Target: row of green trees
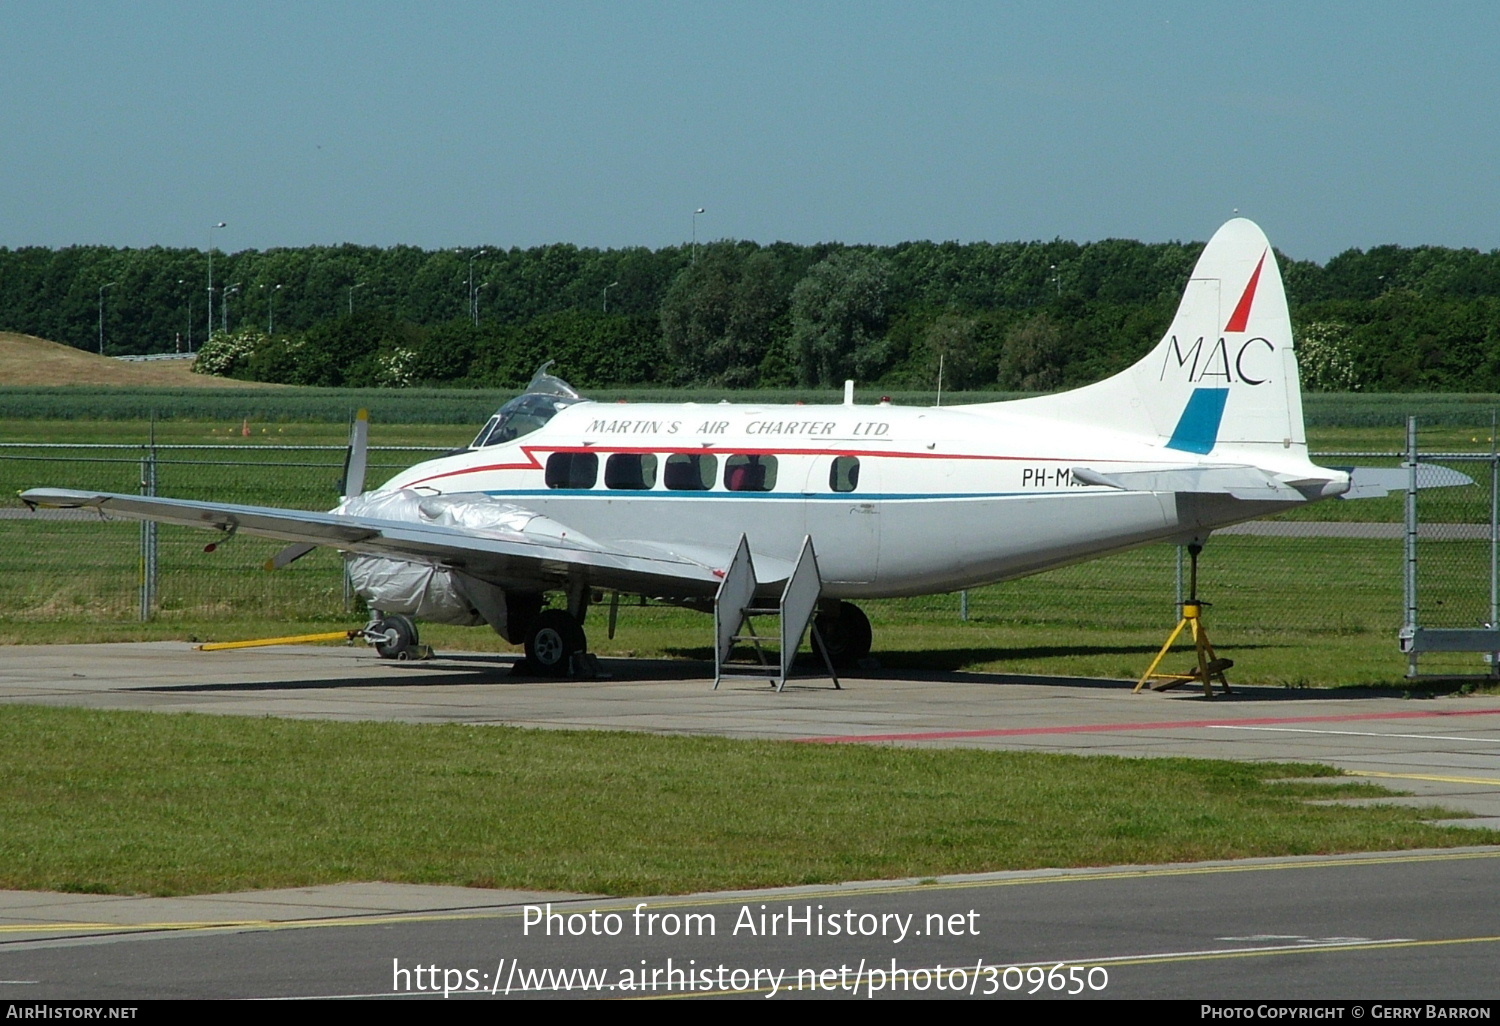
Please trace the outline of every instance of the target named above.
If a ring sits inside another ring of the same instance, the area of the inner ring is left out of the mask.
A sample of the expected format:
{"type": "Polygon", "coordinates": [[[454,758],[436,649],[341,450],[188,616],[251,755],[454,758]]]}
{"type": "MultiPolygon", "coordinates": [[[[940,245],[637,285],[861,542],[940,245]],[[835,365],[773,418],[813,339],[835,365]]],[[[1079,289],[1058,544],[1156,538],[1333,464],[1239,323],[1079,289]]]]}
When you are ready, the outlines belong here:
{"type": "MultiPolygon", "coordinates": [[[[1202,244],[1107,240],[1086,245],[1057,240],[1031,243],[909,243],[891,247],[807,246],[726,241],[690,248],[595,250],[571,246],[445,251],[341,246],[214,254],[214,329],[228,328],[206,353],[202,369],[257,379],[320,385],[474,384],[512,388],[549,357],[579,385],[710,384],[731,387],[834,384],[848,376],[898,387],[932,387],[941,365],[946,386],[1045,389],[1085,383],[1128,364],[1160,337],[1202,244]]],[[[1500,252],[1394,247],[1347,251],[1324,264],[1281,259],[1309,385],[1320,388],[1383,390],[1500,389],[1500,252]]],[[[144,353],[203,347],[208,331],[207,254],[192,249],[0,249],[0,327],[94,349],[102,311],[106,353],[144,353]]]]}

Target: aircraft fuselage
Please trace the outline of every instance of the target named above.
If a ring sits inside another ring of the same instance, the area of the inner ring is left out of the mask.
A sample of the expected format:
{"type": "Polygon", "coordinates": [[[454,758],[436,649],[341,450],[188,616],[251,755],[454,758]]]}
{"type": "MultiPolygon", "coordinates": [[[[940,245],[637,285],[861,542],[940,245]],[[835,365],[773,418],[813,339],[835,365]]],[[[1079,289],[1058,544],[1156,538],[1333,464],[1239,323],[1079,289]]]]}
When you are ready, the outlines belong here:
{"type": "Polygon", "coordinates": [[[1268,505],[1227,499],[1186,509],[1178,495],[1090,486],[1073,478],[1072,467],[1147,469],[1164,463],[1159,445],[991,407],[920,408],[873,405],[612,404],[581,402],[561,410],[544,426],[511,442],[464,451],[411,468],[382,486],[445,494],[478,492],[527,507],[602,542],[644,544],[714,560],[744,531],[757,555],[793,561],[805,535],[812,535],[827,596],[842,598],[897,596],[954,590],[1024,575],[1114,551],[1265,514],[1268,505]]]}

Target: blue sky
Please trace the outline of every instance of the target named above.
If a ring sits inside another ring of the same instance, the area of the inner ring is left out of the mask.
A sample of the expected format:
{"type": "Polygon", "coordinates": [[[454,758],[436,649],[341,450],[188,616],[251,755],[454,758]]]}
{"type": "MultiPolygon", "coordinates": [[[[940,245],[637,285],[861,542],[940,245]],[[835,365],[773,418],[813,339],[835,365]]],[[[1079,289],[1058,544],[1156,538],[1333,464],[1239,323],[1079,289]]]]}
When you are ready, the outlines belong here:
{"type": "Polygon", "coordinates": [[[688,240],[698,206],[698,237],[889,244],[912,239],[1204,239],[1236,209],[1258,221],[1284,253],[1321,261],[1347,248],[1393,243],[1500,248],[1500,3],[789,3],[393,3],[64,3],[9,0],[0,10],[6,58],[0,85],[0,246],[84,244],[206,246],[208,224],[226,220],[214,243],[229,250],[315,244],[667,246],[688,240]]]}

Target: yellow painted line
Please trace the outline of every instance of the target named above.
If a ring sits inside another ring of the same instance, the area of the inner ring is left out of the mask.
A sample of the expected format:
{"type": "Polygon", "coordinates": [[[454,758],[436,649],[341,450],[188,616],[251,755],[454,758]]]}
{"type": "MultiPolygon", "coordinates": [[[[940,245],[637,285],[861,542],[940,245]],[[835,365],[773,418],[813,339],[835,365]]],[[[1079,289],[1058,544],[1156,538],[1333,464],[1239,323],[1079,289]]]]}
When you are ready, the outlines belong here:
{"type": "MultiPolygon", "coordinates": [[[[1229,951],[1182,952],[1157,955],[1105,957],[986,965],[983,972],[993,969],[1002,972],[1008,968],[1052,967],[1060,964],[1071,967],[1107,967],[1182,963],[1308,953],[1373,951],[1500,942],[1500,935],[1432,940],[1375,941],[1344,944],[1309,944],[1229,951]]],[[[756,989],[633,995],[634,1000],[674,1000],[770,993],[772,988],[762,987],[756,989]]],[[[867,970],[849,986],[831,990],[817,986],[807,988],[798,983],[782,983],[778,991],[810,990],[820,993],[856,993],[861,982],[872,974],[867,970]]],[[[975,972],[974,966],[943,964],[944,971],[962,969],[971,974],[975,972]]],[[[937,972],[936,967],[901,967],[903,972],[937,972]]],[[[998,993],[1021,994],[1025,986],[1013,992],[1002,987],[998,993]]],[[[880,993],[898,994],[895,989],[888,985],[880,993]]],[[[1107,986],[1104,991],[1090,992],[1107,996],[1107,986]]]]}
{"type": "Polygon", "coordinates": [[[1487,785],[1500,788],[1500,779],[1488,778],[1446,776],[1422,774],[1346,770],[1346,774],[1350,776],[1363,777],[1418,780],[1434,782],[1487,785]]]}
{"type": "Polygon", "coordinates": [[[1428,940],[1377,941],[1345,944],[1313,944],[1262,949],[1252,949],[1240,952],[1221,952],[1189,953],[1104,960],[1107,965],[1142,965],[1231,959],[1236,958],[1259,957],[1308,952],[1350,952],[1434,947],[1482,943],[1500,943],[1500,935],[1428,940]]]}
{"type": "MultiPolygon", "coordinates": [[[[1500,847],[1477,851],[1443,852],[1390,856],[1361,856],[1312,861],[1294,861],[1208,866],[1182,866],[1073,872],[995,880],[904,883],[873,887],[831,887],[827,889],[769,895],[753,892],[711,897],[680,896],[646,902],[651,910],[691,907],[710,907],[761,902],[794,903],[832,899],[855,900],[867,896],[927,893],[962,889],[1076,883],[1114,880],[1163,878],[1283,870],[1335,868],[1349,866],[1395,865],[1500,858],[1500,847]]],[[[0,934],[34,932],[91,930],[114,931],[261,929],[270,930],[516,918],[525,914],[521,905],[494,911],[394,914],[375,912],[364,915],[332,918],[279,920],[233,920],[188,922],[110,923],[46,923],[0,925],[0,934]]],[[[585,907],[604,912],[631,912],[641,900],[613,898],[589,899],[566,899],[556,903],[559,912],[585,907]]],[[[546,904],[545,900],[526,905],[546,904]]]]}

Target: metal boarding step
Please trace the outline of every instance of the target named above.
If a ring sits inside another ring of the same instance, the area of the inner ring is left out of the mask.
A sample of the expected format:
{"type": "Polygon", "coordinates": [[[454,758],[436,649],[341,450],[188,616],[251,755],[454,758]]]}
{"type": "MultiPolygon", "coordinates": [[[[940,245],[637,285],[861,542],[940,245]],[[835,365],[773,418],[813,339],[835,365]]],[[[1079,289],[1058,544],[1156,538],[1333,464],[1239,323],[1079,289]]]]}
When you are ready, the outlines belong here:
{"type": "Polygon", "coordinates": [[[788,579],[776,606],[755,603],[757,581],[747,537],[742,534],[736,553],[727,570],[715,599],[715,690],[726,676],[761,676],[783,691],[803,637],[811,626],[816,642],[814,647],[821,655],[835,689],[842,689],[813,620],[821,593],[821,580],[810,535],[805,538],[794,570],[788,579]],[[779,621],[779,635],[762,636],[755,629],[755,617],[776,617],[779,621]],[[748,644],[754,649],[756,663],[730,662],[735,646],[748,644]],[[780,640],[777,661],[770,660],[762,643],[780,640]]]}

